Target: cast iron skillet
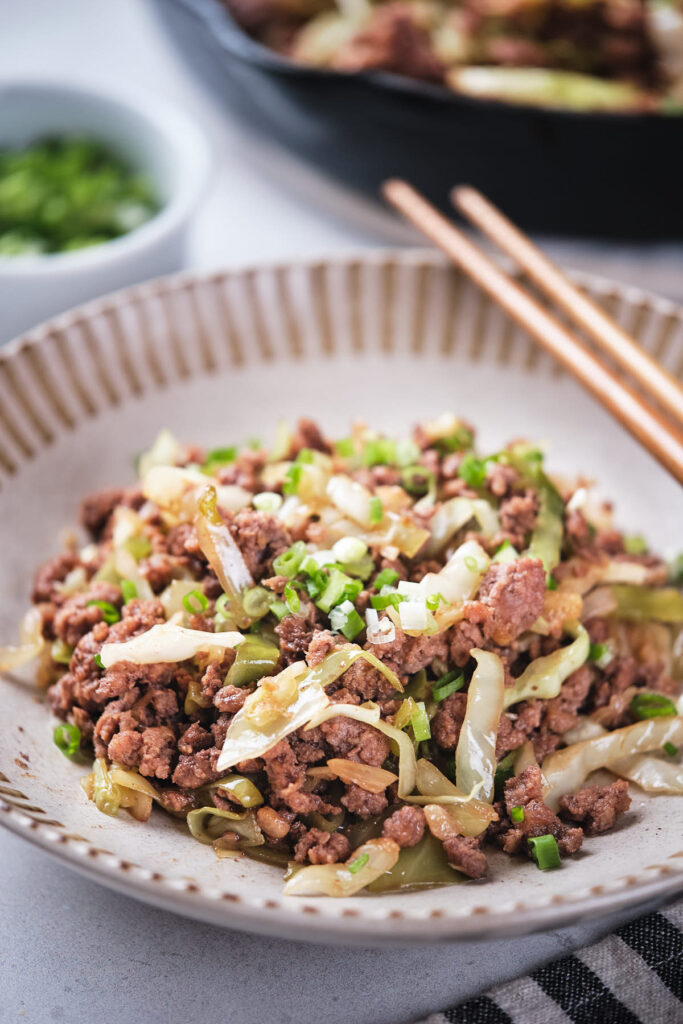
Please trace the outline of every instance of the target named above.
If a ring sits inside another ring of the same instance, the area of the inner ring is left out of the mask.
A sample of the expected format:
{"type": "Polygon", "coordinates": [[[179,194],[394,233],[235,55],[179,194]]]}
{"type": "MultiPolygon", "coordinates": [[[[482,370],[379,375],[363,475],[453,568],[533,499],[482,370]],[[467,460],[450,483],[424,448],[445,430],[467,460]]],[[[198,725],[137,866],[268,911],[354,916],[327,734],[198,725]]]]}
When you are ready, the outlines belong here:
{"type": "Polygon", "coordinates": [[[299,66],[253,41],[238,27],[218,0],[152,0],[162,22],[189,63],[243,118],[348,184],[374,195],[385,177],[404,176],[445,207],[449,188],[457,182],[468,182],[483,190],[525,229],[569,235],[645,240],[683,239],[683,116],[564,112],[464,98],[443,88],[384,73],[346,74],[299,66]]]}

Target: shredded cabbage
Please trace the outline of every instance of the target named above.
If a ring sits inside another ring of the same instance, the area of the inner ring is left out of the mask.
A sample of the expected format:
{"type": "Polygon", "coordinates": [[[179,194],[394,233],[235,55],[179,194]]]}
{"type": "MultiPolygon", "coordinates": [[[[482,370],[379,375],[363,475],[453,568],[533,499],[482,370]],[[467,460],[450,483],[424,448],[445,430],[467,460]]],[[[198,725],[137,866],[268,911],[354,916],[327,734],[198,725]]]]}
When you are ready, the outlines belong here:
{"type": "Polygon", "coordinates": [[[42,617],[40,611],[37,607],[32,607],[23,617],[20,627],[20,643],[16,645],[11,645],[0,647],[0,671],[11,671],[24,665],[38,657],[42,653],[46,643],[42,635],[42,617]]]}
{"type": "Polygon", "coordinates": [[[683,622],[683,594],[678,589],[670,588],[648,589],[636,586],[623,584],[611,586],[612,594],[616,601],[616,613],[619,618],[639,621],[651,619],[657,620],[662,622],[679,623],[683,622]]]}
{"type": "Polygon", "coordinates": [[[196,513],[193,520],[200,547],[228,597],[229,616],[236,627],[243,628],[249,625],[251,620],[243,608],[240,595],[242,591],[253,586],[253,579],[247,567],[241,552],[230,531],[218,512],[216,488],[206,487],[199,498],[196,513]]]}
{"type": "Polygon", "coordinates": [[[186,468],[167,466],[154,466],[145,476],[142,483],[144,497],[153,502],[169,517],[176,522],[184,522],[191,521],[196,511],[199,498],[208,483],[216,489],[218,505],[227,511],[236,512],[250,504],[252,497],[251,493],[240,487],[233,485],[221,485],[199,471],[186,468]]]}
{"type": "Polygon", "coordinates": [[[213,633],[185,628],[174,622],[158,624],[147,631],[125,642],[104,644],[100,653],[102,665],[106,670],[117,662],[126,661],[136,664],[172,663],[185,661],[201,653],[212,654],[236,647],[243,641],[244,637],[238,632],[213,633]]]}
{"type": "Polygon", "coordinates": [[[284,896],[312,896],[325,895],[335,897],[343,897],[353,895],[388,871],[395,865],[400,853],[399,845],[387,837],[368,840],[355,850],[345,864],[310,865],[299,870],[285,883],[284,896]]]}
{"type": "Polygon", "coordinates": [[[663,748],[665,743],[680,745],[683,740],[683,716],[646,719],[637,723],[573,745],[551,754],[543,763],[542,769],[549,787],[545,801],[552,809],[556,809],[562,796],[580,789],[589,774],[600,768],[608,768],[630,756],[663,748]]]}
{"type": "Polygon", "coordinates": [[[490,540],[500,528],[498,513],[488,502],[482,499],[472,499],[461,497],[456,497],[446,501],[439,507],[430,521],[430,538],[425,550],[427,557],[432,557],[444,548],[461,528],[473,518],[477,520],[483,537],[490,540]]]}
{"type": "Polygon", "coordinates": [[[490,803],[493,798],[496,763],[495,752],[499,722],[503,709],[504,689],[504,670],[502,662],[497,655],[474,648],[470,653],[477,665],[468,689],[466,711],[460,732],[455,756],[456,778],[460,789],[467,792],[480,785],[483,799],[490,803]]]}
{"type": "MultiPolygon", "coordinates": [[[[608,767],[611,772],[634,783],[646,792],[676,795],[683,794],[683,763],[653,755],[645,754],[635,754],[621,760],[611,763],[608,767]]],[[[574,744],[608,734],[606,729],[593,718],[583,718],[575,727],[564,734],[563,738],[568,745],[574,744]]]]}
{"type": "Polygon", "coordinates": [[[558,696],[565,679],[584,664],[589,654],[590,640],[587,632],[580,624],[572,623],[568,631],[577,637],[571,644],[556,651],[549,655],[535,659],[515,682],[513,686],[504,690],[504,709],[523,700],[536,698],[551,699],[558,696]]]}
{"type": "Polygon", "coordinates": [[[256,820],[254,812],[249,810],[243,813],[239,813],[212,806],[207,806],[191,810],[187,815],[187,825],[192,836],[200,842],[206,845],[211,845],[227,832],[234,833],[239,839],[238,847],[247,847],[264,845],[265,840],[256,820]]]}
{"type": "Polygon", "coordinates": [[[451,822],[460,835],[475,836],[481,834],[493,820],[497,820],[498,815],[490,804],[476,798],[476,794],[482,785],[477,785],[470,794],[464,793],[447,778],[431,761],[422,758],[417,761],[416,786],[421,796],[408,798],[408,802],[417,804],[447,806],[451,822]]]}
{"type": "Polygon", "coordinates": [[[333,758],[327,761],[327,766],[333,777],[337,777],[346,783],[352,783],[371,793],[379,793],[384,791],[386,787],[397,781],[397,776],[393,773],[382,768],[340,758],[333,758]]]}
{"type": "Polygon", "coordinates": [[[174,466],[181,456],[181,449],[178,442],[171,432],[166,429],[162,429],[149,450],[141,454],[138,460],[137,467],[139,477],[144,479],[152,468],[160,466],[174,466]]]}

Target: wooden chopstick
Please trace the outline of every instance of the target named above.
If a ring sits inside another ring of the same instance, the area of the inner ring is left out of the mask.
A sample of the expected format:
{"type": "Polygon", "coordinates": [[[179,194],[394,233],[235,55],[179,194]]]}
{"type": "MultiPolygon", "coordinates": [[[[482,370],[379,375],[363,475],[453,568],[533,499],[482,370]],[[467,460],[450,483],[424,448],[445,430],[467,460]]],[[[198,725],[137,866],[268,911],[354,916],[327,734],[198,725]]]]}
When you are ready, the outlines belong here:
{"type": "Polygon", "coordinates": [[[383,185],[383,192],[388,201],[450,257],[471,279],[554,356],[679,482],[683,483],[683,438],[672,425],[664,421],[629,387],[622,382],[578,339],[523,289],[513,281],[461,231],[410,185],[400,180],[390,180],[383,185]]]}
{"type": "Polygon", "coordinates": [[[514,260],[538,286],[546,294],[605,351],[637,381],[679,424],[683,424],[683,388],[602,309],[576,287],[554,263],[492,203],[473,187],[460,186],[452,190],[451,197],[457,209],[514,260]]]}

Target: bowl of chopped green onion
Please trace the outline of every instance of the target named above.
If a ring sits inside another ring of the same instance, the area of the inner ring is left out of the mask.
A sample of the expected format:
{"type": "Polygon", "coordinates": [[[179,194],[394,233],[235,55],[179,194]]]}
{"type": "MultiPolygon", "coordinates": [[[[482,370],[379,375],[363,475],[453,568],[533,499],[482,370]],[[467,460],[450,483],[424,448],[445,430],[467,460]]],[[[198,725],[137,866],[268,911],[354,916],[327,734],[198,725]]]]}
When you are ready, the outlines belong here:
{"type": "Polygon", "coordinates": [[[0,309],[0,342],[6,341],[47,317],[113,289],[178,270],[183,266],[188,225],[205,186],[209,163],[209,151],[203,135],[182,112],[158,99],[112,95],[77,85],[28,80],[0,85],[0,309]]]}

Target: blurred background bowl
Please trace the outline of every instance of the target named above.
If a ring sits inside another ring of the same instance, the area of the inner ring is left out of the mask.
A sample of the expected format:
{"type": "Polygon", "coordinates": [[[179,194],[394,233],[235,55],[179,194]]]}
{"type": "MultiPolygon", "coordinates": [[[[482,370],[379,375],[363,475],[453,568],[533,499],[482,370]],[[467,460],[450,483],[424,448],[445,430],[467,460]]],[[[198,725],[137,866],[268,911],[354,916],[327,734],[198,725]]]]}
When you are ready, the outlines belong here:
{"type": "Polygon", "coordinates": [[[97,140],[148,178],[160,202],[159,212],[129,233],[98,245],[69,252],[32,256],[0,257],[0,342],[6,341],[45,318],[86,300],[132,283],[178,270],[183,266],[188,224],[207,182],[210,152],[203,136],[183,113],[162,101],[147,97],[110,95],[89,87],[45,81],[0,82],[0,147],[20,148],[42,137],[81,136],[97,140]]]}
{"type": "Polygon", "coordinates": [[[153,5],[184,58],[227,104],[253,125],[348,184],[376,196],[381,181],[390,176],[405,176],[443,207],[451,185],[466,181],[483,190],[525,229],[574,236],[645,240],[683,239],[683,204],[680,200],[683,175],[683,120],[680,116],[598,113],[574,113],[468,99],[444,88],[385,73],[346,74],[297,65],[249,38],[235,23],[219,0],[153,0],[153,5]]]}

